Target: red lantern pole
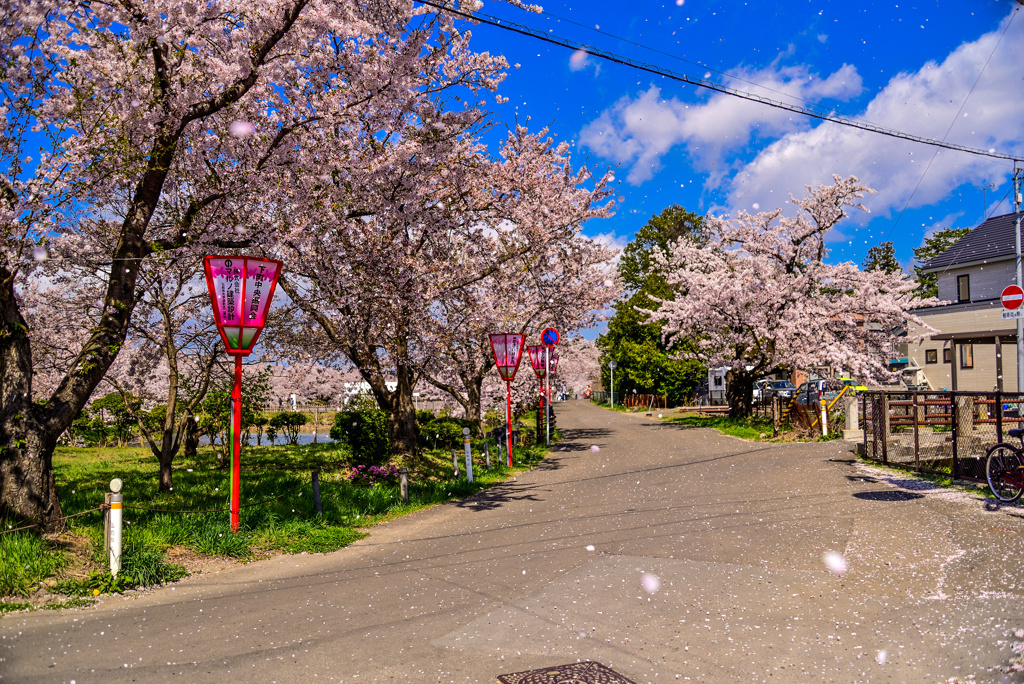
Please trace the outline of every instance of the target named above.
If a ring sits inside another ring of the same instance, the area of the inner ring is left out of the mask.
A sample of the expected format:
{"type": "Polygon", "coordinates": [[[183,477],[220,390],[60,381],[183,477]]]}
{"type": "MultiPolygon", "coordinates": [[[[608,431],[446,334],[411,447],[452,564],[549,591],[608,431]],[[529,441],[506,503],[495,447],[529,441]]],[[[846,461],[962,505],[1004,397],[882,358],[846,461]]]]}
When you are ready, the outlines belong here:
{"type": "Polygon", "coordinates": [[[231,509],[230,514],[232,533],[238,533],[239,529],[240,494],[240,461],[242,422],[241,386],[242,378],[242,355],[236,354],[234,358],[234,385],[232,393],[232,414],[231,419],[232,433],[231,509]]]}
{"type": "Polygon", "coordinates": [[[242,256],[205,256],[204,266],[216,324],[223,340],[228,354],[234,357],[234,384],[231,395],[231,409],[229,419],[229,429],[231,440],[230,510],[230,525],[233,533],[238,533],[240,506],[240,463],[242,420],[242,403],[241,390],[243,357],[251,353],[263,328],[283,265],[281,261],[242,256]]]}
{"type": "Polygon", "coordinates": [[[500,375],[506,382],[507,399],[506,406],[507,415],[506,434],[506,449],[508,454],[507,461],[510,468],[513,464],[512,448],[511,403],[511,384],[514,378],[520,362],[525,335],[519,334],[495,333],[489,335],[496,366],[500,375]]]}
{"type": "Polygon", "coordinates": [[[512,448],[511,406],[511,381],[507,381],[507,425],[506,440],[507,464],[510,469],[513,465],[512,448]]]}

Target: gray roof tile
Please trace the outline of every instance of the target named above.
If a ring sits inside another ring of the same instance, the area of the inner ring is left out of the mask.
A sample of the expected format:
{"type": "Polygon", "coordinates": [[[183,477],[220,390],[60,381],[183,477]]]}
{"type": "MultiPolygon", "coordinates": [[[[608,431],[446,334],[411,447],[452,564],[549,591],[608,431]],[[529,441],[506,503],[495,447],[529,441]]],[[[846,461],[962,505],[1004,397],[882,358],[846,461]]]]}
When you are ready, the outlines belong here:
{"type": "Polygon", "coordinates": [[[1015,214],[1010,213],[989,218],[949,248],[932,259],[924,267],[925,272],[965,263],[970,263],[1012,256],[1015,252],[1015,214]]]}

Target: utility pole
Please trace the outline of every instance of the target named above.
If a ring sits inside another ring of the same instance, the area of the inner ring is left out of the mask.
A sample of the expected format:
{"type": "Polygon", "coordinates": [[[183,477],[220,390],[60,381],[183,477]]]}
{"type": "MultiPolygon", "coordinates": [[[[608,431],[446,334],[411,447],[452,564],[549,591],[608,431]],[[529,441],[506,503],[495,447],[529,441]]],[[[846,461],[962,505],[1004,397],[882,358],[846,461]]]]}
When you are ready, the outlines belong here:
{"type": "MultiPolygon", "coordinates": [[[[1013,188],[1015,219],[1015,248],[1016,284],[1020,287],[1024,287],[1024,273],[1022,273],[1021,228],[1021,172],[1015,160],[1014,165],[1013,188]]],[[[1024,392],[1024,320],[1017,318],[1016,323],[1017,351],[1017,392],[1024,392]]]]}

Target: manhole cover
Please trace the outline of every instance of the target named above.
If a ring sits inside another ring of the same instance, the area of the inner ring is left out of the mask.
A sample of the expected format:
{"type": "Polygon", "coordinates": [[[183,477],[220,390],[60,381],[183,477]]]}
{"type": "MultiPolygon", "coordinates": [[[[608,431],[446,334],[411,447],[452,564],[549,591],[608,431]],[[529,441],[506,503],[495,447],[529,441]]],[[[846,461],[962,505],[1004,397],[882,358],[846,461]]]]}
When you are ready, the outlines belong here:
{"type": "Polygon", "coordinates": [[[543,668],[524,672],[499,675],[498,680],[504,684],[635,684],[635,682],[597,662],[582,662],[547,668],[543,668]]]}

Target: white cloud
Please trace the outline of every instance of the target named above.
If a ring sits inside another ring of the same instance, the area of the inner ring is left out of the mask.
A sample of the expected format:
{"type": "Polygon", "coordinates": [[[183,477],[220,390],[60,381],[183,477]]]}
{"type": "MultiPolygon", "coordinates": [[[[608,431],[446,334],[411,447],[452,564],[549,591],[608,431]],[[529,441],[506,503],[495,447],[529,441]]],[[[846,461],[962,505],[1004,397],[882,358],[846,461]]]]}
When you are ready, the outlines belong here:
{"type": "MultiPolygon", "coordinates": [[[[686,143],[701,169],[722,173],[725,168],[712,169],[725,153],[746,145],[754,135],[776,137],[810,126],[806,120],[783,110],[717,93],[701,103],[687,103],[677,98],[663,99],[659,87],[652,86],[635,98],[624,97],[583,129],[580,136],[580,144],[609,159],[632,166],[626,180],[634,185],[650,179],[661,166],[661,158],[674,146],[686,143]]],[[[736,87],[751,89],[750,83],[760,84],[762,93],[777,99],[801,101],[829,98],[844,100],[861,93],[861,79],[854,67],[846,65],[824,79],[800,67],[772,67],[756,72],[739,72],[727,83],[736,87]]]]}
{"type": "MultiPolygon", "coordinates": [[[[581,130],[580,143],[596,153],[630,168],[626,181],[640,185],[660,169],[664,156],[685,143],[690,162],[707,176],[706,185],[726,190],[728,208],[749,208],[755,202],[767,209],[784,205],[789,193],[801,196],[805,185],[830,182],[832,174],[855,175],[879,192],[865,201],[876,216],[900,211],[913,193],[910,207],[924,206],[945,198],[956,186],[1006,181],[1012,170],[1012,164],[943,149],[931,160],[936,148],[830,123],[815,123],[796,114],[717,93],[695,102],[664,98],[655,86],[634,97],[624,97],[581,130]],[[739,157],[753,145],[761,149],[749,164],[739,157]]],[[[1019,66],[1024,63],[1024,21],[1014,22],[992,54],[1008,17],[997,29],[959,47],[940,62],[929,61],[916,71],[895,75],[861,112],[845,113],[887,128],[982,149],[993,149],[1020,156],[1024,151],[1024,85],[1019,66]]],[[[851,64],[824,78],[800,68],[772,66],[759,72],[738,73],[738,77],[785,93],[763,91],[737,79],[728,82],[739,89],[760,92],[775,100],[849,99],[862,92],[861,78],[851,64]]],[[[871,218],[857,211],[861,222],[871,218]]]]}
{"type": "MultiPolygon", "coordinates": [[[[879,192],[866,203],[877,214],[901,210],[913,193],[910,207],[923,206],[939,201],[961,184],[1006,178],[1012,169],[1008,163],[948,150],[935,152],[935,148],[825,122],[810,130],[790,132],[770,145],[734,177],[729,192],[731,206],[746,206],[771,194],[792,191],[795,196],[804,184],[829,181],[832,173],[856,176],[879,192]]],[[[1024,150],[1024,87],[1019,66],[1024,60],[1024,22],[1011,27],[993,54],[1002,27],[956,49],[940,63],[928,62],[915,72],[896,75],[879,94],[875,96],[858,118],[892,129],[972,147],[1018,154],[1024,150]],[[965,106],[959,111],[968,93],[972,92],[965,106]],[[984,74],[974,87],[983,68],[984,74]]]]}

